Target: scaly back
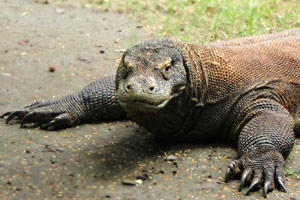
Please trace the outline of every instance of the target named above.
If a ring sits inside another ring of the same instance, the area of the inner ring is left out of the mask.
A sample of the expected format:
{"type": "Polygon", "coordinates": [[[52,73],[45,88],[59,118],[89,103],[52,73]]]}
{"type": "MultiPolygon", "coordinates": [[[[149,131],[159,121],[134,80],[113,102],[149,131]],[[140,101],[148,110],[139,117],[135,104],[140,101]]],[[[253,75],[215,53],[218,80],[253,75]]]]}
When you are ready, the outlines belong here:
{"type": "Polygon", "coordinates": [[[295,85],[300,88],[300,29],[294,29],[279,33],[253,37],[245,38],[238,38],[223,42],[216,42],[204,45],[182,44],[181,45],[187,55],[188,59],[190,82],[190,91],[193,97],[199,104],[210,103],[214,103],[227,97],[234,96],[236,92],[239,94],[243,92],[272,81],[278,81],[295,85]]]}

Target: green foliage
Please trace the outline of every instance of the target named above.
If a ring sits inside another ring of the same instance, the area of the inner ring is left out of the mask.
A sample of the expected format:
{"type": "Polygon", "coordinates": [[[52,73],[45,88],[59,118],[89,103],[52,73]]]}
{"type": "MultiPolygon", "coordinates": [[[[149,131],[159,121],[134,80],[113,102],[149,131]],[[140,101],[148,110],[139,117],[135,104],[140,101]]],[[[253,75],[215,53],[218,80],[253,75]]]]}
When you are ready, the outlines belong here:
{"type": "Polygon", "coordinates": [[[284,169],[286,174],[289,175],[294,175],[295,177],[300,179],[300,170],[296,171],[293,171],[289,170],[286,166],[284,169]]]}
{"type": "MultiPolygon", "coordinates": [[[[188,42],[204,42],[221,39],[272,32],[290,28],[300,26],[300,8],[298,0],[241,0],[237,1],[231,0],[154,0],[150,1],[128,0],[102,0],[99,7],[106,7],[115,9],[119,11],[128,13],[148,26],[149,30],[156,36],[172,36],[178,39],[188,42]]],[[[90,0],[90,2],[96,2],[100,0],[90,0]]]]}
{"type": "MultiPolygon", "coordinates": [[[[294,27],[300,27],[300,9],[299,0],[152,0],[148,1],[134,0],[79,0],[84,4],[90,7],[97,7],[101,9],[111,9],[127,13],[142,23],[145,24],[154,36],[171,36],[186,42],[206,42],[218,39],[222,39],[274,32],[294,27]]],[[[75,1],[73,0],[63,0],[66,1],[75,1]]]]}

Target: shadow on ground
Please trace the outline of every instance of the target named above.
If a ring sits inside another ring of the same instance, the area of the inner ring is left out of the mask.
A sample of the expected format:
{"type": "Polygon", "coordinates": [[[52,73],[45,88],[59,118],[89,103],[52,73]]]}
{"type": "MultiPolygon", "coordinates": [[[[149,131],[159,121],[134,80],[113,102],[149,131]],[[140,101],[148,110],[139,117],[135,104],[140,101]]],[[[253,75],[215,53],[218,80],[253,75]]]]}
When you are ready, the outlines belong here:
{"type": "MultiPolygon", "coordinates": [[[[238,190],[238,180],[225,185],[223,181],[225,169],[229,162],[237,156],[233,149],[219,144],[186,144],[159,142],[132,122],[120,122],[97,124],[89,124],[54,132],[44,131],[37,129],[20,129],[18,125],[5,125],[4,121],[0,119],[0,199],[144,199],[257,199],[261,198],[261,191],[245,198],[238,190]],[[143,180],[136,187],[121,184],[124,179],[128,181],[143,180]],[[169,155],[174,155],[178,158],[174,161],[164,160],[169,155]]],[[[10,110],[21,108],[37,99],[55,98],[79,89],[98,77],[115,73],[117,60],[121,57],[121,50],[130,46],[133,41],[140,41],[150,37],[137,24],[123,15],[110,12],[93,11],[89,9],[66,7],[59,9],[49,5],[38,4],[24,0],[5,0],[0,2],[1,35],[0,64],[0,113],[10,110]]],[[[288,162],[287,168],[291,175],[287,177],[287,185],[289,193],[285,194],[277,191],[271,192],[269,199],[280,199],[299,198],[299,177],[292,173],[300,169],[300,159],[299,154],[300,146],[298,142],[288,162]]]]}

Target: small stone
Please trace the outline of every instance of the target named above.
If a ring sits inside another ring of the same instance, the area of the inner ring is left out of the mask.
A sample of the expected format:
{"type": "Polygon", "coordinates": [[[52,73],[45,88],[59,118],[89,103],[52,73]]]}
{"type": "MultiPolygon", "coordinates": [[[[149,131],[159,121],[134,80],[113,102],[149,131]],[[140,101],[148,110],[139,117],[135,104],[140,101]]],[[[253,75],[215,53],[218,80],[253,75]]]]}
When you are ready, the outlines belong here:
{"type": "Polygon", "coordinates": [[[30,154],[32,152],[29,150],[25,150],[26,155],[27,154],[30,154]]]}
{"type": "Polygon", "coordinates": [[[54,65],[50,65],[48,69],[50,73],[51,72],[55,72],[56,71],[56,67],[54,65]]]}
{"type": "Polygon", "coordinates": [[[91,63],[91,59],[88,57],[84,55],[80,55],[78,56],[78,60],[79,60],[83,62],[89,64],[87,63],[91,63]]]}
{"type": "Polygon", "coordinates": [[[5,76],[11,76],[12,74],[11,73],[7,73],[3,72],[2,75],[5,76]]]}
{"type": "Polygon", "coordinates": [[[62,148],[58,147],[54,149],[59,152],[63,152],[65,150],[62,148]]]}
{"type": "Polygon", "coordinates": [[[56,8],[56,13],[59,14],[63,14],[64,13],[64,9],[62,8],[56,8]]]}
{"type": "Polygon", "coordinates": [[[18,44],[21,45],[26,45],[30,42],[29,41],[28,39],[26,39],[18,41],[18,44]]]}
{"type": "Polygon", "coordinates": [[[20,55],[22,56],[26,56],[28,54],[25,52],[21,52],[20,55]]]}
{"type": "Polygon", "coordinates": [[[124,181],[123,179],[121,183],[124,185],[131,186],[135,186],[142,183],[142,180],[138,179],[139,180],[134,180],[124,179],[124,181]]]}
{"type": "Polygon", "coordinates": [[[51,160],[50,159],[50,163],[53,164],[57,163],[57,161],[51,160]]]}
{"type": "Polygon", "coordinates": [[[168,157],[167,155],[166,161],[173,161],[177,160],[177,157],[174,155],[169,155],[168,157]]]}

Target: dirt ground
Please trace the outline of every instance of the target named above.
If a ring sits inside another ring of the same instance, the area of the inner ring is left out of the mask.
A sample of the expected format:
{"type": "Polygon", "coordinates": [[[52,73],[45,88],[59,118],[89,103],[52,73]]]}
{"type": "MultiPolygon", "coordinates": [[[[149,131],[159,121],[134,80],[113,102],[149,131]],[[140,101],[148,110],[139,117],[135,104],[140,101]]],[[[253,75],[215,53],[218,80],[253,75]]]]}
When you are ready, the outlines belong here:
{"type": "MultiPolygon", "coordinates": [[[[260,191],[246,197],[238,191],[238,180],[225,184],[223,179],[226,167],[237,155],[234,149],[223,144],[168,144],[156,140],[148,133],[130,121],[96,124],[89,124],[54,132],[44,131],[37,129],[20,129],[17,124],[5,125],[4,120],[0,120],[0,199],[118,199],[122,200],[145,199],[185,200],[192,199],[263,199],[260,191]],[[176,156],[172,162],[165,159],[170,155],[176,156]],[[126,182],[133,185],[123,185],[122,181],[126,182]]],[[[135,43],[149,38],[149,34],[142,29],[139,24],[119,13],[94,11],[90,9],[70,7],[56,8],[49,4],[42,4],[27,0],[1,0],[0,5],[0,113],[11,110],[21,108],[37,99],[46,99],[58,97],[79,89],[98,77],[113,74],[122,51],[135,43]],[[49,73],[49,67],[56,71],[49,73]]],[[[300,199],[300,180],[294,172],[300,170],[300,144],[299,139],[287,163],[287,183],[288,193],[283,193],[276,190],[268,195],[269,199],[300,199]]]]}

